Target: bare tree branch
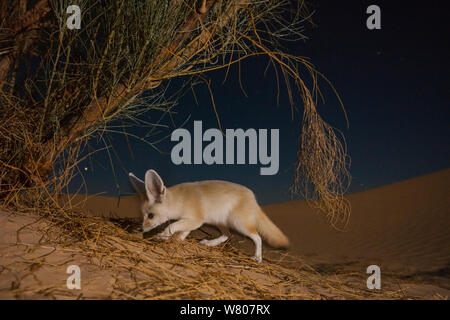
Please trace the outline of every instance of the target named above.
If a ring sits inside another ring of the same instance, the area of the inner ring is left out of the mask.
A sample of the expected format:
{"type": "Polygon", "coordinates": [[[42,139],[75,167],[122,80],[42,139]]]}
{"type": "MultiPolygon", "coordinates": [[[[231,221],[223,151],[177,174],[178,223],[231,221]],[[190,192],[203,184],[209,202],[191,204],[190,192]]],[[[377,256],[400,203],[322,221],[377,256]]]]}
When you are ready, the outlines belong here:
{"type": "MultiPolygon", "coordinates": [[[[34,39],[34,33],[32,29],[38,26],[38,24],[50,11],[48,0],[41,0],[30,10],[26,11],[27,0],[22,0],[17,3],[19,13],[19,17],[15,19],[10,18],[9,21],[13,21],[10,26],[6,25],[6,37],[11,40],[12,45],[8,48],[4,50],[0,50],[0,56],[4,57],[0,60],[0,91],[6,82],[5,81],[11,69],[14,55],[24,54],[29,50],[34,39]]],[[[6,15],[6,1],[2,1],[0,4],[2,15],[6,15]]],[[[0,39],[2,41],[7,41],[7,39],[0,39]]]]}

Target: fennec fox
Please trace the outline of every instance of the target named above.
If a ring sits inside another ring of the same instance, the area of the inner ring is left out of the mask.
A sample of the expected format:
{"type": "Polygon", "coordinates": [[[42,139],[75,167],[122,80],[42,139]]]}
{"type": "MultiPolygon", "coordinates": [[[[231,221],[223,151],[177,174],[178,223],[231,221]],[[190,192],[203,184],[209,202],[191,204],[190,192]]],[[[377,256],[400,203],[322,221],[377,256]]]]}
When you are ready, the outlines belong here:
{"type": "Polygon", "coordinates": [[[287,247],[289,243],[288,239],[271,220],[267,217],[258,204],[252,191],[245,187],[234,183],[216,180],[184,183],[166,188],[160,176],[153,170],[148,170],[145,175],[145,182],[137,178],[133,173],[129,173],[130,179],[134,187],[144,200],[141,207],[143,215],[143,232],[147,232],[169,220],[178,220],[167,227],[157,236],[165,240],[175,233],[180,240],[184,240],[191,231],[201,227],[204,223],[216,226],[222,234],[218,238],[211,240],[203,240],[199,243],[210,246],[215,246],[227,240],[230,236],[229,227],[252,239],[256,247],[254,255],[252,259],[258,262],[262,262],[262,241],[260,235],[266,240],[269,245],[276,248],[287,247]]]}

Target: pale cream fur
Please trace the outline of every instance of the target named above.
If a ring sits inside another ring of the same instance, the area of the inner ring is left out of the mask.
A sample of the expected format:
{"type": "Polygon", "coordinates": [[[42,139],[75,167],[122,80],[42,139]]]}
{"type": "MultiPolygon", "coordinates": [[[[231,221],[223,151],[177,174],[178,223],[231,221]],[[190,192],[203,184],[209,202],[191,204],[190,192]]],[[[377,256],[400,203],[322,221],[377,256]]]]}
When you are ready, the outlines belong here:
{"type": "Polygon", "coordinates": [[[130,172],[130,178],[136,190],[142,195],[143,231],[147,232],[169,220],[178,220],[169,225],[165,230],[158,235],[162,240],[176,234],[179,239],[184,240],[191,231],[201,227],[204,223],[214,225],[221,231],[222,235],[212,240],[202,240],[200,243],[211,246],[215,246],[227,240],[230,236],[229,227],[252,239],[256,247],[253,259],[261,263],[262,258],[262,243],[260,235],[273,247],[286,247],[290,244],[287,238],[264,213],[256,200],[254,193],[249,189],[241,185],[225,181],[214,180],[184,183],[167,188],[158,174],[153,170],[147,170],[145,177],[145,182],[137,178],[130,172]]]}

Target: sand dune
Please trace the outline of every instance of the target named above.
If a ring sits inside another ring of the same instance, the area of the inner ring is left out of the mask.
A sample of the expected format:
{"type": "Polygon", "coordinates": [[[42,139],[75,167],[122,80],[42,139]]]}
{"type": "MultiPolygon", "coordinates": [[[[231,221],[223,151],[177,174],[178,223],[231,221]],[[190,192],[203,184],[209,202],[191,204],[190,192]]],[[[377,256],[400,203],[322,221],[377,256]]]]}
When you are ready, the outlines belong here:
{"type": "Polygon", "coordinates": [[[353,207],[348,229],[345,233],[332,230],[302,201],[297,201],[266,206],[265,210],[280,227],[290,236],[293,251],[299,254],[335,262],[354,260],[365,261],[385,267],[391,270],[407,272],[440,272],[448,270],[450,262],[450,169],[363,192],[353,194],[348,197],[353,207]]]}
{"type": "MultiPolygon", "coordinates": [[[[263,249],[264,263],[247,272],[249,289],[256,283],[263,288],[255,297],[264,298],[271,291],[271,297],[279,295],[279,290],[271,287],[272,283],[262,283],[274,275],[265,273],[266,268],[275,264],[284,270],[288,285],[289,297],[297,299],[353,299],[449,298],[450,294],[449,268],[450,262],[450,169],[348,196],[353,208],[347,232],[339,232],[330,228],[317,213],[302,200],[265,206],[264,210],[291,240],[290,253],[301,258],[284,256],[284,251],[263,249]],[[366,288],[366,267],[373,264],[378,265],[382,273],[382,289],[379,293],[366,288]]],[[[142,242],[139,230],[128,233],[125,238],[108,235],[103,245],[116,244],[119,249],[112,258],[107,255],[100,259],[90,251],[83,251],[80,247],[68,245],[62,246],[55,243],[41,243],[43,230],[53,228],[49,222],[33,216],[0,211],[0,298],[131,298],[124,288],[138,279],[151,285],[140,290],[137,298],[175,297],[172,289],[170,296],[154,293],[152,288],[161,288],[174,280],[155,277],[151,270],[161,270],[162,266],[176,259],[176,271],[174,275],[195,283],[196,287],[205,285],[212,295],[230,298],[243,298],[241,290],[234,291],[212,290],[207,281],[217,281],[216,275],[247,270],[251,262],[245,256],[253,253],[253,243],[236,234],[224,245],[214,249],[196,244],[197,239],[209,236],[201,231],[191,233],[193,240],[183,243],[170,241],[157,245],[142,242]],[[67,265],[75,263],[84,270],[83,287],[81,292],[68,290],[65,286],[67,265]],[[138,258],[146,262],[135,270],[121,267],[124,262],[121,249],[129,248],[133,262],[138,258]],[[208,264],[208,269],[198,268],[199,274],[191,274],[193,260],[208,264]],[[200,276],[207,276],[209,280],[197,283],[200,276]],[[240,254],[237,262],[231,258],[236,252],[240,254]]],[[[78,195],[71,197],[73,203],[82,203],[87,211],[92,215],[116,218],[140,218],[140,201],[136,195],[119,199],[110,197],[78,195]]],[[[233,282],[232,287],[241,286],[243,279],[232,276],[233,282]]],[[[214,228],[202,227],[207,233],[216,232],[214,228]]]]}
{"type": "MultiPolygon", "coordinates": [[[[386,186],[354,194],[348,196],[352,206],[352,212],[347,232],[335,231],[326,224],[321,215],[307,205],[305,201],[295,201],[264,206],[264,210],[271,218],[289,237],[292,245],[290,251],[316,263],[349,263],[354,261],[380,265],[388,270],[407,274],[421,272],[448,273],[450,257],[450,169],[442,171],[386,186]]],[[[133,196],[119,198],[92,196],[87,199],[85,206],[92,214],[108,217],[133,218],[140,219],[139,197],[133,196]]],[[[85,197],[77,196],[74,201],[79,201],[85,197]]]]}

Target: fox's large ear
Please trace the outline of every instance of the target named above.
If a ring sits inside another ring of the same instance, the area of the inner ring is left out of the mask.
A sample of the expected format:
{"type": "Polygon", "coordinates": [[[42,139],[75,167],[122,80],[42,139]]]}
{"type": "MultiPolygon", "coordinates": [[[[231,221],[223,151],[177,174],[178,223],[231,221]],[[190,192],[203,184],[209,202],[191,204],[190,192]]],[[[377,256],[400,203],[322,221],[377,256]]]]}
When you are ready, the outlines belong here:
{"type": "Polygon", "coordinates": [[[147,199],[146,198],[146,189],[144,181],[143,181],[135,176],[134,174],[130,172],[129,175],[130,181],[133,187],[138,194],[141,198],[143,200],[147,199]]]}
{"type": "Polygon", "coordinates": [[[158,202],[162,202],[162,200],[166,193],[166,188],[160,176],[153,170],[148,170],[145,175],[145,186],[148,199],[150,203],[158,202]]]}

